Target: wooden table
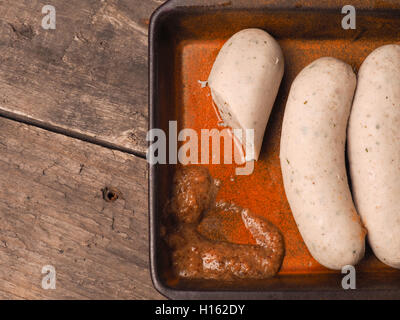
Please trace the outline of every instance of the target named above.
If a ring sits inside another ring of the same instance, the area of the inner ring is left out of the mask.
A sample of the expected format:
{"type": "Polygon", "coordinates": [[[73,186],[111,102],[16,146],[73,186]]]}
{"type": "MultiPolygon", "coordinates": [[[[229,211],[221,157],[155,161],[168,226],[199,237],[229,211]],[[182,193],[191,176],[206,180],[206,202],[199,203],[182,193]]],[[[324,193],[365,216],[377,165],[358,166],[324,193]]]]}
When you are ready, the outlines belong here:
{"type": "Polygon", "coordinates": [[[148,248],[148,207],[147,164],[145,159],[146,143],[145,137],[148,124],[147,99],[147,35],[149,16],[163,0],[0,0],[0,281],[0,299],[163,299],[153,287],[149,273],[148,248]],[[42,29],[42,8],[46,3],[56,7],[56,30],[42,29]],[[56,272],[56,289],[42,288],[42,267],[52,265],[56,272]]]}

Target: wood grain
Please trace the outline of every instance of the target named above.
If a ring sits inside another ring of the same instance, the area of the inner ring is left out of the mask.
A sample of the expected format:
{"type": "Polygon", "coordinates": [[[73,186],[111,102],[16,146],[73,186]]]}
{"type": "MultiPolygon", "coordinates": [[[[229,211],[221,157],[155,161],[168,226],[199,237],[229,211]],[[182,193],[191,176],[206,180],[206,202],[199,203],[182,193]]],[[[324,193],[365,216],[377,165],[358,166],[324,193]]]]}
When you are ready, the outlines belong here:
{"type": "Polygon", "coordinates": [[[150,299],[163,298],[155,290],[151,282],[148,267],[147,165],[145,160],[122,152],[112,150],[0,117],[0,299],[150,299]],[[44,290],[41,286],[43,275],[41,271],[44,265],[53,265],[56,270],[56,290],[44,290]],[[106,187],[117,189],[120,197],[113,202],[104,201],[102,189],[106,187]]]}
{"type": "Polygon", "coordinates": [[[44,30],[41,26],[43,5],[49,3],[39,0],[2,0],[0,4],[0,113],[9,117],[34,123],[47,128],[77,136],[89,141],[111,146],[143,156],[146,150],[145,136],[148,126],[147,97],[147,31],[150,14],[164,1],[150,0],[54,0],[50,2],[56,9],[56,30],[44,30]]]}

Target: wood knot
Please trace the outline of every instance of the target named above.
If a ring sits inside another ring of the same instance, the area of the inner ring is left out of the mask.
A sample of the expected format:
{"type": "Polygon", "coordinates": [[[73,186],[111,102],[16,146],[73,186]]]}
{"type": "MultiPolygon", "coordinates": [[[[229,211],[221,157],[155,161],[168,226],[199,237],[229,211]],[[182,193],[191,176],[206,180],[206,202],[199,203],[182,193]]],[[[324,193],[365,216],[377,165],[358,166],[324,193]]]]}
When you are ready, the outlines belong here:
{"type": "Polygon", "coordinates": [[[121,194],[119,190],[115,188],[111,187],[106,187],[102,189],[103,199],[107,202],[113,202],[117,200],[120,196],[121,194]]]}

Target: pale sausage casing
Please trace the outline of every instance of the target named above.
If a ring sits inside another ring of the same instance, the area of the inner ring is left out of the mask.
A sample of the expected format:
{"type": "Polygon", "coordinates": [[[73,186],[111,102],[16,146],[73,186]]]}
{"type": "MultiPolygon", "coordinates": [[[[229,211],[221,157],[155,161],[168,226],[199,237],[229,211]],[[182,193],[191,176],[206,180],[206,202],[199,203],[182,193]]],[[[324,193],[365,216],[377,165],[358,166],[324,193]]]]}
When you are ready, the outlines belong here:
{"type": "Polygon", "coordinates": [[[235,129],[254,129],[254,144],[250,141],[242,141],[239,136],[241,143],[246,143],[246,151],[254,146],[254,154],[251,159],[246,157],[248,161],[258,159],[260,152],[266,127],[284,73],[284,60],[281,48],[275,39],[265,31],[253,28],[243,30],[233,35],[222,47],[215,61],[209,76],[208,83],[215,104],[225,125],[235,129]]]}
{"type": "Polygon", "coordinates": [[[292,84],[289,95],[284,116],[281,140],[280,158],[285,190],[295,221],[311,255],[320,263],[330,269],[340,269],[346,265],[354,265],[363,257],[365,249],[365,232],[354,206],[348,183],[345,165],[345,152],[346,130],[356,83],[356,77],[349,65],[335,58],[325,57],[315,61],[301,71],[292,84]]]}
{"type": "Polygon", "coordinates": [[[376,256],[383,262],[395,268],[400,268],[400,45],[386,45],[375,50],[367,57],[360,68],[358,78],[358,85],[354,100],[348,128],[348,153],[354,200],[358,211],[368,231],[368,240],[376,256]]]}

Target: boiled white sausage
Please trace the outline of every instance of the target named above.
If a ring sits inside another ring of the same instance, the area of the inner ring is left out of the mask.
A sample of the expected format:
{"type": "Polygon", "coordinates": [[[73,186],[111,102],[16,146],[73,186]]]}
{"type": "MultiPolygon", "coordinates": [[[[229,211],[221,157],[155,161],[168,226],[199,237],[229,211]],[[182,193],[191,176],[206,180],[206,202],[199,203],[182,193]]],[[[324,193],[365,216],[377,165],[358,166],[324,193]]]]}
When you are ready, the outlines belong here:
{"type": "Polygon", "coordinates": [[[246,157],[247,161],[258,160],[266,127],[284,72],[284,58],[280,47],[273,37],[263,30],[257,29],[245,29],[235,34],[224,44],[217,57],[212,68],[208,81],[213,100],[225,125],[234,129],[254,129],[254,144],[250,141],[244,141],[239,137],[240,143],[247,144],[246,151],[254,147],[254,160],[246,157]]]}
{"type": "Polygon", "coordinates": [[[358,85],[349,122],[348,135],[348,153],[354,198],[357,209],[368,231],[368,240],[376,256],[383,262],[395,268],[400,268],[400,45],[386,45],[375,50],[367,57],[360,68],[358,76],[358,85]]]}
{"type": "Polygon", "coordinates": [[[335,58],[325,57],[315,61],[303,69],[296,78],[291,87],[284,115],[280,151],[280,159],[286,195],[299,230],[312,256],[320,263],[329,269],[340,269],[346,265],[354,265],[364,256],[365,232],[354,206],[348,183],[345,164],[345,152],[346,130],[356,83],[356,77],[349,65],[335,58]]]}

